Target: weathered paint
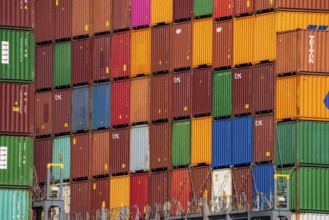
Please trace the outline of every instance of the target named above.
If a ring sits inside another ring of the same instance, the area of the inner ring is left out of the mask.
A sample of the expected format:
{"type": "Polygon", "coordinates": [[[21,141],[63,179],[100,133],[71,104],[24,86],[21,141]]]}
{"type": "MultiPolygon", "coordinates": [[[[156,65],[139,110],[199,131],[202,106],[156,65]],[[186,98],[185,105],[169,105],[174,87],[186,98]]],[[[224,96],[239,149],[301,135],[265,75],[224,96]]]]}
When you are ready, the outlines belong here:
{"type": "Polygon", "coordinates": [[[31,210],[32,198],[31,191],[27,190],[17,190],[9,189],[11,190],[4,189],[0,189],[0,207],[2,207],[2,211],[0,213],[0,219],[4,219],[2,220],[9,219],[31,219],[31,210]]]}
{"type": "MultiPolygon", "coordinates": [[[[64,179],[70,179],[70,173],[71,155],[70,136],[60,136],[62,137],[58,137],[54,138],[53,143],[52,159],[52,163],[57,164],[62,164],[64,165],[63,174],[62,172],[63,178],[64,179]]],[[[56,180],[60,180],[60,168],[58,167],[53,167],[52,170],[53,174],[53,178],[56,180]]]]}
{"type": "Polygon", "coordinates": [[[145,171],[149,170],[150,159],[149,158],[150,153],[149,152],[150,147],[149,144],[149,126],[147,125],[138,125],[140,126],[135,126],[131,128],[130,147],[130,170],[131,172],[142,171],[140,170],[145,171]]]}

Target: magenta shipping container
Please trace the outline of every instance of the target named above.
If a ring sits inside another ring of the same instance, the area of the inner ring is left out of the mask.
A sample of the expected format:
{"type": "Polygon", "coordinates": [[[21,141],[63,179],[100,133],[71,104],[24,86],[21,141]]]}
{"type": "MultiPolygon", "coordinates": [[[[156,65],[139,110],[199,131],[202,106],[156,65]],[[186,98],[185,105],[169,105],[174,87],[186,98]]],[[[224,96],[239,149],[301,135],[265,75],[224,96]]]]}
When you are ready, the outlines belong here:
{"type": "Polygon", "coordinates": [[[151,0],[131,0],[131,23],[132,27],[145,26],[149,26],[150,24],[150,11],[151,0]]]}

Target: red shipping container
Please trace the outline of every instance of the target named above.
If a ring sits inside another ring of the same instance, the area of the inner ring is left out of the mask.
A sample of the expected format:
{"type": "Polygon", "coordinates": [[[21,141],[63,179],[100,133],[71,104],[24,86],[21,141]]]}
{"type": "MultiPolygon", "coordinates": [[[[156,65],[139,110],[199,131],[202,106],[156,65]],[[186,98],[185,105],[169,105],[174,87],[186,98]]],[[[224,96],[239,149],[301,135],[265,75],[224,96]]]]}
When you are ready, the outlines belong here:
{"type": "Polygon", "coordinates": [[[104,36],[94,37],[92,46],[93,48],[93,52],[92,56],[93,64],[92,62],[93,70],[92,75],[93,81],[109,80],[110,78],[111,62],[111,39],[110,35],[106,35],[104,36]]]}
{"type": "Polygon", "coordinates": [[[192,75],[191,71],[184,71],[186,72],[181,72],[173,74],[173,85],[172,106],[172,112],[173,118],[186,117],[191,115],[192,99],[191,95],[192,93],[192,75]]]}
{"type": "Polygon", "coordinates": [[[109,161],[110,153],[110,142],[109,144],[110,138],[110,131],[99,131],[93,133],[92,142],[91,154],[90,167],[91,172],[90,176],[97,177],[95,176],[100,176],[109,174],[109,170],[110,160],[109,161]]]}
{"type": "Polygon", "coordinates": [[[193,74],[192,75],[192,112],[193,116],[198,115],[200,115],[211,114],[212,106],[212,68],[208,68],[204,69],[194,70],[193,74]]]}
{"type": "Polygon", "coordinates": [[[90,13],[91,15],[90,8],[90,0],[73,0],[72,3],[72,36],[84,36],[89,35],[90,32],[91,34],[90,25],[90,13]]]}
{"type": "Polygon", "coordinates": [[[228,17],[232,17],[233,15],[233,1],[235,0],[213,0],[214,2],[214,6],[213,4],[214,9],[214,13],[213,15],[215,19],[218,18],[228,17]]]}
{"type": "Polygon", "coordinates": [[[72,42],[72,84],[75,85],[84,84],[89,82],[91,78],[91,41],[88,39],[84,39],[80,40],[76,40],[72,42]]]}
{"type": "Polygon", "coordinates": [[[129,153],[130,145],[130,128],[120,128],[122,129],[111,130],[110,135],[110,172],[111,174],[122,173],[127,173],[129,170],[129,163],[130,157],[129,153]]]}
{"type": "Polygon", "coordinates": [[[275,150],[275,135],[274,118],[273,114],[266,114],[268,115],[263,115],[255,116],[254,133],[254,162],[261,162],[266,161],[270,162],[274,161],[275,150]]]}
{"type": "Polygon", "coordinates": [[[111,57],[111,70],[112,70],[111,74],[111,78],[113,79],[121,77],[128,77],[130,74],[130,43],[131,45],[130,38],[130,32],[128,31],[126,32],[118,33],[112,35],[111,52],[112,56],[111,57]]]}
{"type": "Polygon", "coordinates": [[[35,96],[35,133],[37,136],[51,134],[53,129],[52,122],[52,109],[53,111],[52,102],[52,92],[48,91],[50,92],[37,93],[35,96]]]}
{"type": "Polygon", "coordinates": [[[40,46],[36,47],[35,53],[35,82],[36,90],[38,90],[48,88],[52,88],[53,80],[53,45],[46,45],[44,46],[40,46]]]}
{"type": "Polygon", "coordinates": [[[193,1],[189,0],[173,0],[173,20],[176,21],[187,19],[191,19],[193,16],[193,1]]]}
{"type": "Polygon", "coordinates": [[[121,81],[114,81],[111,87],[112,90],[111,95],[111,116],[112,126],[122,125],[131,123],[130,122],[130,81],[128,80],[125,80],[121,81]]]}
{"type": "Polygon", "coordinates": [[[187,210],[188,206],[188,202],[192,200],[191,180],[190,171],[187,169],[176,169],[178,170],[173,170],[171,174],[171,199],[170,199],[172,206],[171,212],[172,214],[176,214],[178,210],[179,206],[178,207],[178,202],[180,203],[182,210],[182,214],[185,214],[187,210]]]}
{"type": "Polygon", "coordinates": [[[81,182],[72,182],[70,185],[71,189],[70,194],[70,213],[71,219],[79,219],[78,216],[82,219],[86,219],[86,214],[90,209],[90,191],[89,184],[91,184],[87,181],[83,181],[81,182]]]}
{"type": "Polygon", "coordinates": [[[105,202],[105,207],[107,210],[110,206],[109,207],[110,196],[109,198],[110,192],[110,182],[109,178],[103,178],[105,179],[101,179],[91,180],[89,185],[90,189],[89,188],[90,196],[90,219],[100,219],[101,213],[102,203],[105,202]]]}
{"type": "Polygon", "coordinates": [[[227,67],[231,67],[232,66],[232,62],[233,54],[232,56],[233,48],[233,21],[234,20],[230,19],[228,20],[220,21],[216,23],[214,23],[213,34],[213,68],[227,67]]]}
{"type": "Polygon", "coordinates": [[[233,72],[233,84],[232,88],[233,114],[236,115],[251,113],[253,110],[253,105],[252,76],[252,67],[243,67],[245,68],[234,69],[233,72]]]}
{"type": "Polygon", "coordinates": [[[254,0],[254,8],[255,12],[267,10],[275,8],[274,7],[274,1],[272,0],[254,0]]]}
{"type": "Polygon", "coordinates": [[[81,134],[75,134],[71,136],[71,174],[70,174],[72,179],[75,179],[89,176],[89,162],[88,164],[92,144],[91,143],[92,138],[90,133],[85,133],[81,134]]]}
{"type": "Polygon", "coordinates": [[[36,139],[34,143],[34,166],[36,170],[37,176],[40,183],[48,181],[47,180],[47,165],[48,163],[52,163],[52,140],[51,138],[48,138],[44,139],[36,139]]]}
{"type": "Polygon", "coordinates": [[[254,0],[234,0],[234,15],[237,16],[247,14],[252,14],[254,10],[254,0]]]}
{"type": "Polygon", "coordinates": [[[54,11],[55,17],[55,23],[54,38],[57,39],[66,39],[71,37],[72,33],[72,0],[56,0],[55,3],[55,13],[54,11]]]}
{"type": "Polygon", "coordinates": [[[57,134],[70,132],[71,120],[72,90],[70,89],[66,89],[64,90],[58,90],[53,92],[53,109],[54,107],[53,114],[53,118],[54,124],[53,129],[53,133],[57,134]]]}
{"type": "MultiPolygon", "coordinates": [[[[54,9],[54,5],[52,0],[37,0],[39,1],[35,1],[35,27],[34,32],[35,30],[35,41],[38,42],[43,42],[52,41],[53,39],[54,20],[53,19],[54,13],[53,15],[54,9]]],[[[36,61],[38,60],[37,58],[36,61]]]]}
{"type": "Polygon", "coordinates": [[[204,194],[207,193],[208,200],[210,198],[211,192],[211,171],[210,167],[206,166],[207,167],[194,167],[191,169],[191,173],[192,191],[196,194],[192,196],[197,199],[203,198],[204,194]]]}
{"type": "Polygon", "coordinates": [[[149,203],[153,210],[154,208],[155,210],[155,204],[161,204],[161,206],[159,207],[163,207],[164,203],[169,200],[169,196],[170,196],[168,192],[169,188],[168,186],[169,180],[169,175],[168,171],[163,171],[161,172],[151,173],[150,177],[149,190],[149,203]]]}
{"type": "Polygon", "coordinates": [[[236,167],[232,169],[232,186],[233,184],[232,191],[232,210],[237,209],[237,207],[240,207],[240,209],[248,209],[252,207],[253,183],[253,179],[251,167],[247,166],[249,167],[236,167]]]}
{"type": "Polygon", "coordinates": [[[93,12],[92,23],[93,21],[92,29],[93,33],[101,33],[108,32],[111,30],[112,22],[112,17],[111,19],[112,13],[112,1],[110,0],[99,0],[95,1],[92,1],[93,6],[92,7],[93,12]]]}
{"type": "Polygon", "coordinates": [[[149,203],[149,175],[147,174],[138,174],[134,175],[131,175],[130,180],[130,205],[133,219],[136,219],[137,207],[140,213],[140,218],[144,218],[145,214],[144,211],[144,207],[146,207],[149,203]]]}
{"type": "Polygon", "coordinates": [[[169,123],[163,123],[159,124],[152,124],[150,127],[150,168],[152,169],[163,168],[168,168],[171,164],[171,127],[169,123]]]}
{"type": "Polygon", "coordinates": [[[131,0],[113,0],[112,5],[113,3],[112,16],[112,22],[113,30],[117,30],[126,29],[131,27],[131,0]]]}
{"type": "Polygon", "coordinates": [[[151,30],[151,57],[152,55],[151,62],[151,71],[155,73],[156,72],[158,72],[169,71],[170,67],[170,28],[169,24],[164,26],[154,27],[151,30]]]}

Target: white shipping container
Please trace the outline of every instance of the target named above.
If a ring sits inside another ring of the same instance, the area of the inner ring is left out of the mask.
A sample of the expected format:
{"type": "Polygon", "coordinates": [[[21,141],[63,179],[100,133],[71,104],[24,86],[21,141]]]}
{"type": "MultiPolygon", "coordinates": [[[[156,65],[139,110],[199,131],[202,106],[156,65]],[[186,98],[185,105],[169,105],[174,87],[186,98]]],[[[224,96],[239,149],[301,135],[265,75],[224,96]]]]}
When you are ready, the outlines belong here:
{"type": "Polygon", "coordinates": [[[231,169],[227,168],[228,169],[223,169],[213,170],[212,173],[212,190],[211,188],[212,198],[211,196],[212,205],[211,203],[212,212],[219,212],[228,208],[229,208],[232,194],[232,176],[231,169]]]}
{"type": "MultiPolygon", "coordinates": [[[[69,214],[70,212],[70,185],[67,183],[63,185],[63,191],[64,207],[64,214],[69,214]]],[[[52,213],[51,214],[52,218],[50,219],[56,220],[60,220],[59,215],[59,208],[54,208],[52,213]]],[[[60,187],[60,184],[57,184],[57,187],[60,187]]]]}
{"type": "Polygon", "coordinates": [[[295,213],[291,213],[291,220],[329,220],[329,214],[325,214],[311,213],[301,213],[297,214],[295,213]]]}
{"type": "Polygon", "coordinates": [[[131,128],[130,149],[130,171],[132,172],[141,171],[145,171],[149,170],[149,154],[150,156],[149,149],[149,126],[147,125],[138,125],[140,126],[135,126],[131,128]]]}

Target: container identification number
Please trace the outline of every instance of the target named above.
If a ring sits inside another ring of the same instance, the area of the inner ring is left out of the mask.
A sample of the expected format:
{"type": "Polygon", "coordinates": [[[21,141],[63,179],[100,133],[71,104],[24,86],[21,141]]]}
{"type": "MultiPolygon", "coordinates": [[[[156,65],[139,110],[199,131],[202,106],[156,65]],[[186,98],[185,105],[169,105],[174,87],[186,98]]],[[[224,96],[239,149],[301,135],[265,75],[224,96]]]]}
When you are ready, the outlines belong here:
{"type": "Polygon", "coordinates": [[[0,169],[7,169],[7,147],[1,146],[0,149],[0,169]]]}

